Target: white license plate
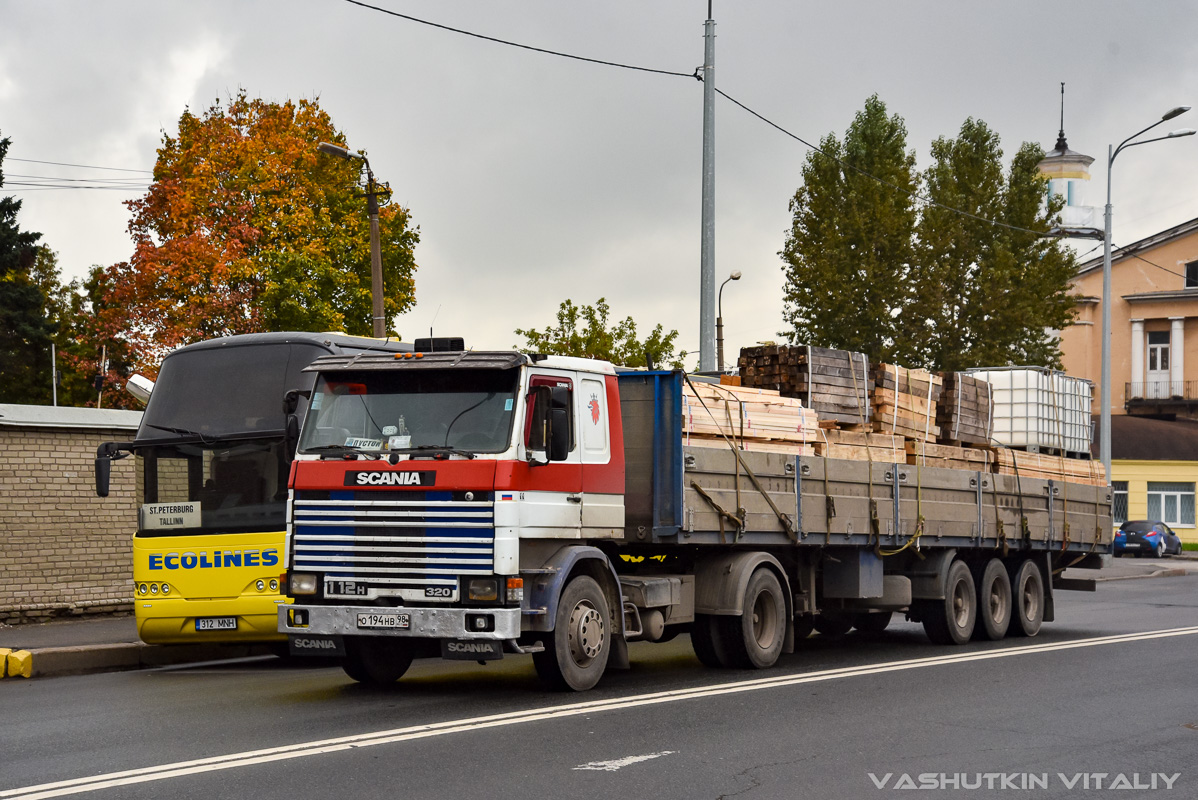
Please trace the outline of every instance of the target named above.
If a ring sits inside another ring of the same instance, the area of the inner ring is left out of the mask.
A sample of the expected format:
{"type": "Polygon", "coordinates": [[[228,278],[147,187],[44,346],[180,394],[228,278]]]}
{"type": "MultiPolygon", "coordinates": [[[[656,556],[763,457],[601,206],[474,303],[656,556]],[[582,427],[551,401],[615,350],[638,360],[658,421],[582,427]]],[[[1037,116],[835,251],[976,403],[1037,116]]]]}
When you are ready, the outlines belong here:
{"type": "Polygon", "coordinates": [[[227,630],[237,630],[237,621],[236,617],[212,617],[210,618],[196,618],[195,623],[195,627],[197,631],[227,630]]]}
{"type": "Polygon", "coordinates": [[[361,613],[357,615],[357,628],[362,629],[408,629],[410,625],[410,615],[405,613],[401,614],[385,614],[361,613]]]}
{"type": "Polygon", "coordinates": [[[1127,543],[1124,548],[1131,549],[1139,549],[1142,545],[1139,543],[1127,543]]]}

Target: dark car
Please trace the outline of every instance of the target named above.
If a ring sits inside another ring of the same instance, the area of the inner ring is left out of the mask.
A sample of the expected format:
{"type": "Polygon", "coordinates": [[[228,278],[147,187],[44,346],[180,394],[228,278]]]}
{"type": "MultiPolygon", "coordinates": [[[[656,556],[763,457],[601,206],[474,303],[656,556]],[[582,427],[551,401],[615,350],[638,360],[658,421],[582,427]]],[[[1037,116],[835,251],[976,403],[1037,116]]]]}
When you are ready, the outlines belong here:
{"type": "Polygon", "coordinates": [[[1113,554],[1117,556],[1128,554],[1161,557],[1171,554],[1180,554],[1182,550],[1181,540],[1165,523],[1156,520],[1126,521],[1114,537],[1113,554]]]}

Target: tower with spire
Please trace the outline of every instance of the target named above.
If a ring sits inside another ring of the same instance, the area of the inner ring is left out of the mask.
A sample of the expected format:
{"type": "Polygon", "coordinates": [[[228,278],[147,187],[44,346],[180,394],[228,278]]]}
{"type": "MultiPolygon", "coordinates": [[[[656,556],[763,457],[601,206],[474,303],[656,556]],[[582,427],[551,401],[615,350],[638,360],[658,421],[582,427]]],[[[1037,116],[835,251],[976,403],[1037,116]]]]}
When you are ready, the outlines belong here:
{"type": "Polygon", "coordinates": [[[1089,167],[1095,158],[1069,149],[1063,128],[1064,112],[1064,81],[1061,85],[1061,105],[1060,128],[1054,150],[1038,163],[1038,169],[1049,181],[1048,191],[1050,196],[1060,196],[1066,201],[1061,213],[1061,225],[1065,228],[1096,228],[1097,211],[1094,207],[1085,205],[1085,191],[1090,178],[1089,167]]]}

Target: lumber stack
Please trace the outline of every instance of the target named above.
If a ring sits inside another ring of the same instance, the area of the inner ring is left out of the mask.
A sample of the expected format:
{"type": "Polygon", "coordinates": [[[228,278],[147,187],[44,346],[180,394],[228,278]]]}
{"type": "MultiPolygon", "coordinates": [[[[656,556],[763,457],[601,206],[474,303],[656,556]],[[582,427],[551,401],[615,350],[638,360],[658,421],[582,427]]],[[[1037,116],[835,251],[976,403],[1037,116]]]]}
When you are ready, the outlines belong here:
{"type": "Polygon", "coordinates": [[[939,434],[937,423],[938,405],[943,387],[943,378],[927,371],[880,363],[873,369],[873,387],[871,395],[873,406],[873,426],[875,431],[884,431],[922,441],[936,441],[939,434]]]}
{"type": "Polygon", "coordinates": [[[1003,447],[991,448],[995,467],[993,471],[999,474],[1017,475],[1028,478],[1051,479],[1098,486],[1106,486],[1106,479],[1102,462],[1093,460],[1070,458],[1062,456],[1031,452],[1003,447]]]}
{"type": "Polygon", "coordinates": [[[948,444],[967,444],[988,446],[991,442],[993,423],[993,389],[988,381],[960,372],[944,373],[944,390],[938,410],[937,423],[940,429],[939,441],[948,444]]]}
{"type": "Polygon", "coordinates": [[[862,353],[803,345],[767,345],[742,349],[738,362],[743,385],[778,390],[782,396],[801,399],[806,407],[814,411],[820,420],[856,424],[868,424],[870,420],[869,393],[870,387],[868,359],[862,353]]]}
{"type": "Polygon", "coordinates": [[[815,414],[795,398],[782,397],[776,391],[732,385],[718,385],[694,381],[683,386],[683,430],[688,441],[694,440],[724,443],[725,437],[746,450],[774,451],[805,455],[815,454],[810,444],[819,437],[818,422],[815,414]]]}
{"type": "Polygon", "coordinates": [[[932,443],[924,441],[907,440],[906,444],[907,464],[912,465],[990,472],[994,465],[995,458],[990,450],[982,448],[970,448],[932,443]]]}
{"type": "Polygon", "coordinates": [[[814,443],[814,455],[832,458],[855,460],[865,460],[888,464],[905,463],[907,458],[904,437],[885,433],[861,432],[831,429],[822,431],[821,439],[814,443]]]}

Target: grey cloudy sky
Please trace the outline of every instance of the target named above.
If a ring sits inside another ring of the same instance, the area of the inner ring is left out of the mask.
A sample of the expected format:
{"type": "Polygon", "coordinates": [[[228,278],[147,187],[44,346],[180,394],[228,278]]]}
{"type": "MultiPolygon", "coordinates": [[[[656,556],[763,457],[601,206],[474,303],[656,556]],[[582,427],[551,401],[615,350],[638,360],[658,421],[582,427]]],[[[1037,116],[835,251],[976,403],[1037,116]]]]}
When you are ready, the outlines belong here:
{"type": "MultiPolygon", "coordinates": [[[[616,315],[680,330],[680,346],[697,352],[702,90],[694,79],[627,71],[519,50],[404,21],[339,0],[0,1],[0,135],[12,138],[4,191],[25,201],[19,222],[57,251],[66,278],[130,257],[123,192],[19,189],[15,175],[139,177],[15,161],[23,159],[149,170],[163,131],[172,133],[184,106],[199,110],[244,86],[249,94],[273,100],[316,96],[355,149],[362,148],[421,228],[416,308],[396,321],[405,339],[427,334],[464,335],[472,346],[502,348],[518,343],[514,328],[550,324],[561,299],[590,304],[604,295],[616,315]]],[[[1058,126],[1059,81],[1067,82],[1065,126],[1071,148],[1097,157],[1088,201],[1104,202],[1106,149],[1178,105],[1198,105],[1198,1],[1141,2],[820,2],[715,0],[718,87],[809,141],[843,130],[875,91],[905,121],[922,169],[933,138],[953,135],[969,115],[983,119],[1000,134],[1009,155],[1026,139],[1052,149],[1058,126]]],[[[745,279],[724,289],[727,350],[774,337],[782,325],[780,250],[807,149],[722,100],[717,103],[717,277],[739,269],[745,279]]],[[[702,62],[705,0],[614,0],[588,4],[558,0],[374,0],[375,5],[484,34],[596,58],[688,73],[702,62]]],[[[1198,216],[1198,136],[1129,150],[1114,165],[1115,242],[1126,243],[1198,216]]],[[[1198,127],[1198,110],[1160,127],[1198,127]]]]}

